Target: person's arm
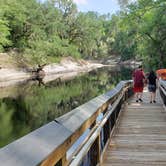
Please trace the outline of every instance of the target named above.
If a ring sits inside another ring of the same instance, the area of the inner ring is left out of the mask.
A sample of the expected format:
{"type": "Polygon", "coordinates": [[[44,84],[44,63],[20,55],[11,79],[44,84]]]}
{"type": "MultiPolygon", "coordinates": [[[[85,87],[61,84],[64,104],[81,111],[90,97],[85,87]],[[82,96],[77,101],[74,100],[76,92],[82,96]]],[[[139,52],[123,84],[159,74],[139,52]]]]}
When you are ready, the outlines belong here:
{"type": "Polygon", "coordinates": [[[142,73],[143,81],[144,86],[146,86],[146,79],[144,71],[142,69],[142,73]]]}
{"type": "Polygon", "coordinates": [[[133,71],[132,75],[133,85],[134,83],[135,71],[133,71]]]}
{"type": "Polygon", "coordinates": [[[149,84],[149,75],[147,78],[147,84],[149,84]]]}
{"type": "Polygon", "coordinates": [[[142,71],[143,77],[144,80],[146,78],[145,75],[144,71],[142,71]]]}

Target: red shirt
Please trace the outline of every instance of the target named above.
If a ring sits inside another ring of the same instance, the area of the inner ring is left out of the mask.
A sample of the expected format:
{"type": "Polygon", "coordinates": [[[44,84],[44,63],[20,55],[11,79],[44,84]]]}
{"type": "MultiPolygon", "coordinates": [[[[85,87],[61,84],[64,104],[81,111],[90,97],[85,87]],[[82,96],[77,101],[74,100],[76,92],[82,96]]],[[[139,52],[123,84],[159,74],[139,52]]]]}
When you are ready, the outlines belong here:
{"type": "Polygon", "coordinates": [[[134,83],[134,87],[143,87],[144,85],[143,80],[145,79],[144,72],[143,71],[138,69],[139,70],[136,70],[134,71],[132,77],[133,75],[134,83]]]}

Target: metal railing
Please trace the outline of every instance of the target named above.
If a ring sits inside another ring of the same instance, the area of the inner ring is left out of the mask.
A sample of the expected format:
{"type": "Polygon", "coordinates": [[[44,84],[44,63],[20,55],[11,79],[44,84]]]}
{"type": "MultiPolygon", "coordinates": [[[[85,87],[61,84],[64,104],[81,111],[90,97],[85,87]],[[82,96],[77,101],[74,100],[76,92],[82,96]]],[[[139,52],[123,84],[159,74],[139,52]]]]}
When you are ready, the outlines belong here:
{"type": "Polygon", "coordinates": [[[108,92],[95,98],[57,119],[27,135],[16,141],[6,146],[0,150],[0,162],[5,166],[15,165],[20,166],[34,166],[38,165],[45,166],[94,166],[99,165],[103,158],[104,153],[109,141],[111,133],[112,133],[121,110],[122,105],[127,98],[132,94],[132,81],[121,81],[115,88],[108,92]]]}
{"type": "Polygon", "coordinates": [[[166,106],[166,81],[162,80],[159,80],[158,86],[159,84],[159,89],[160,95],[165,106],[166,106]]]}

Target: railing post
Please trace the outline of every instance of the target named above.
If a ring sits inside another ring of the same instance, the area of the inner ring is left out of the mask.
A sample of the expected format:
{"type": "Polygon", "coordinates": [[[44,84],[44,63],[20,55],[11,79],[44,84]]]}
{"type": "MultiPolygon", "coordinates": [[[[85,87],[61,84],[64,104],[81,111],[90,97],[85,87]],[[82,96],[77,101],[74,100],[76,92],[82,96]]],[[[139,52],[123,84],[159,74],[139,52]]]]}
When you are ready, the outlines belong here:
{"type": "Polygon", "coordinates": [[[110,131],[109,133],[110,129],[110,121],[108,120],[104,126],[103,128],[104,132],[104,146],[106,144],[110,136],[110,131]]]}
{"type": "Polygon", "coordinates": [[[99,162],[100,164],[100,150],[99,146],[100,148],[100,144],[99,140],[100,142],[99,135],[93,144],[90,149],[90,163],[91,165],[89,166],[96,166],[99,162]]]}
{"type": "Polygon", "coordinates": [[[62,160],[62,166],[66,166],[67,164],[66,153],[61,160],[62,160]]]}

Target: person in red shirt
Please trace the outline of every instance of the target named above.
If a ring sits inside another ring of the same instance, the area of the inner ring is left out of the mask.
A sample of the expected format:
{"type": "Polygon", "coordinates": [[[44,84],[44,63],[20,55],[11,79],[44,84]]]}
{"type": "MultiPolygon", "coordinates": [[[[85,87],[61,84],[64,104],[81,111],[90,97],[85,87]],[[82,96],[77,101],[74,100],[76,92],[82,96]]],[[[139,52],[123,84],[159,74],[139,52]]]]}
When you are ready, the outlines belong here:
{"type": "Polygon", "coordinates": [[[135,94],[136,100],[136,102],[140,102],[138,101],[142,102],[142,97],[144,85],[145,76],[141,65],[138,67],[139,68],[135,70],[132,75],[133,81],[133,90],[135,94]]]}

